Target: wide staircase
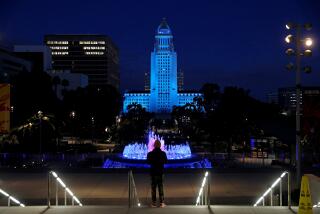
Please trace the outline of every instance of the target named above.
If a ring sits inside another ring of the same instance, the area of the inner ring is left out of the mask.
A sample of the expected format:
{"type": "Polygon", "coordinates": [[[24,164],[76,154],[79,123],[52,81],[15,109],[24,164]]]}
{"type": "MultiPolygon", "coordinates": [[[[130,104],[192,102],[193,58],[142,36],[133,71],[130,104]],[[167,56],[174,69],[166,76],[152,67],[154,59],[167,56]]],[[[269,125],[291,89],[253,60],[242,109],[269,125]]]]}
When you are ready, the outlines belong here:
{"type": "MultiPolygon", "coordinates": [[[[110,203],[99,202],[99,193],[107,191],[115,195],[119,188],[115,185],[117,182],[117,176],[111,174],[108,183],[108,189],[100,192],[91,187],[87,190],[85,185],[89,185],[92,179],[86,178],[86,183],[81,182],[81,186],[75,183],[82,181],[77,173],[72,173],[74,179],[63,179],[69,177],[55,171],[49,171],[44,182],[42,178],[41,187],[45,186],[45,195],[37,197],[38,192],[40,188],[34,188],[41,183],[32,175],[32,179],[25,182],[26,178],[22,175],[21,181],[10,183],[7,176],[9,185],[6,189],[6,179],[1,179],[5,174],[0,175],[0,214],[44,214],[75,213],[79,214],[86,213],[102,214],[103,213],[122,214],[149,213],[200,214],[227,214],[231,213],[248,214],[274,214],[297,213],[299,207],[291,205],[291,186],[290,173],[286,171],[272,177],[269,182],[265,184],[264,189],[260,187],[256,188],[253,181],[259,178],[250,179],[238,177],[239,182],[227,185],[228,176],[224,175],[223,179],[226,183],[219,181],[219,176],[214,172],[206,171],[200,172],[196,172],[192,175],[190,180],[194,180],[194,185],[186,185],[188,178],[187,176],[179,177],[179,174],[174,175],[177,181],[171,186],[166,186],[166,191],[169,193],[167,206],[163,208],[153,208],[149,207],[149,183],[143,184],[147,189],[141,191],[141,183],[135,181],[137,176],[131,170],[127,174],[127,182],[122,185],[121,193],[126,195],[118,204],[114,201],[110,203]],[[228,202],[228,205],[218,205],[217,201],[221,200],[218,194],[224,193],[224,198],[232,188],[240,196],[224,200],[228,202]],[[256,200],[246,205],[241,202],[250,191],[256,192],[256,200]],[[236,185],[242,182],[250,182],[244,187],[236,185]],[[188,196],[188,189],[195,193],[193,197],[188,196]],[[89,193],[91,188],[91,195],[96,197],[85,198],[89,193]],[[232,199],[237,199],[233,206],[232,199]],[[10,194],[9,190],[13,190],[14,194],[10,194]],[[15,190],[13,186],[19,186],[15,190]],[[33,188],[33,183],[37,184],[33,188]]],[[[320,213],[320,179],[313,175],[308,175],[310,181],[310,185],[314,214],[320,213]]],[[[102,189],[103,184],[95,184],[97,189],[102,189]]]]}

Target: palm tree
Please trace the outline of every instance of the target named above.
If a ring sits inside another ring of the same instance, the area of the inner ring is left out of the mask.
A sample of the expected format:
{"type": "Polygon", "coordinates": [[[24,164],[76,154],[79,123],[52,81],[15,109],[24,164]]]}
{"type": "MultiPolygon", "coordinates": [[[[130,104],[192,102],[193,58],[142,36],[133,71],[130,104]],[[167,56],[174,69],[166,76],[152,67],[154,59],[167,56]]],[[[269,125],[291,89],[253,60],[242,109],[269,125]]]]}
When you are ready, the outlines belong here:
{"type": "Polygon", "coordinates": [[[38,144],[36,143],[38,140],[38,136],[42,135],[43,141],[40,136],[40,143],[42,148],[44,144],[47,148],[48,145],[42,143],[44,142],[49,143],[53,138],[54,140],[57,136],[57,126],[56,121],[53,115],[46,114],[41,114],[37,113],[25,121],[25,123],[11,130],[11,131],[10,135],[15,135],[20,136],[19,142],[21,142],[25,145],[28,150],[32,149],[32,150],[36,150],[38,144]]]}

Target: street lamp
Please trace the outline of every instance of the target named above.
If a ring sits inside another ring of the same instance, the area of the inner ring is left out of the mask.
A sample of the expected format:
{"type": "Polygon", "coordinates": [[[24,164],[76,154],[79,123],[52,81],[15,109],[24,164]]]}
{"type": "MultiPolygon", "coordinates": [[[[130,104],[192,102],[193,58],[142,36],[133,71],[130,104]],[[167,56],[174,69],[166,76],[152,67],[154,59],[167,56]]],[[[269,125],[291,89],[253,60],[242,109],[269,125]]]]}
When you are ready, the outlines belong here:
{"type": "Polygon", "coordinates": [[[285,37],[285,41],[288,43],[291,43],[293,38],[293,35],[290,34],[285,37]]]}
{"type": "Polygon", "coordinates": [[[71,117],[74,119],[76,115],[76,112],[75,111],[71,111],[70,116],[71,117]]]}
{"type": "Polygon", "coordinates": [[[93,115],[91,118],[92,132],[92,145],[93,143],[94,137],[94,133],[95,119],[93,115]]]}
{"type": "Polygon", "coordinates": [[[39,110],[37,113],[39,120],[39,152],[41,155],[42,151],[42,122],[43,112],[39,110]]]}
{"type": "MultiPolygon", "coordinates": [[[[311,24],[297,24],[289,23],[285,25],[287,30],[295,30],[295,35],[290,34],[285,37],[285,41],[289,44],[293,42],[294,48],[290,48],[285,51],[288,56],[295,56],[295,64],[291,62],[285,67],[289,70],[294,70],[296,73],[296,167],[297,185],[301,184],[300,183],[301,177],[301,105],[300,107],[301,101],[301,57],[308,57],[312,55],[312,51],[309,49],[304,50],[303,51],[304,47],[310,48],[313,44],[312,38],[302,38],[302,30],[311,30],[312,26],[311,24]]],[[[305,66],[302,70],[306,73],[311,73],[311,66],[305,66]]]]}
{"type": "Polygon", "coordinates": [[[309,47],[312,46],[313,42],[311,38],[306,38],[305,41],[305,45],[309,47]]]}
{"type": "Polygon", "coordinates": [[[75,136],[75,122],[76,112],[75,111],[71,111],[70,114],[71,119],[72,117],[72,130],[73,142],[74,144],[76,139],[75,136]]]}

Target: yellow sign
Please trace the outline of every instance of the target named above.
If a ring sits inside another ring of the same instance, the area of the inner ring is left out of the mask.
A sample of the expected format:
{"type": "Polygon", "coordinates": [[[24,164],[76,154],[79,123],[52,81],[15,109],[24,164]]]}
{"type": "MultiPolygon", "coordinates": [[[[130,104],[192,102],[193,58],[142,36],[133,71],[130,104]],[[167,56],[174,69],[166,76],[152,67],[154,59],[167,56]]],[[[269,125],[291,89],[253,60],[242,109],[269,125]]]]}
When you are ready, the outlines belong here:
{"type": "Polygon", "coordinates": [[[313,214],[312,207],[313,209],[312,203],[310,190],[309,185],[309,178],[306,176],[302,176],[300,194],[299,203],[299,207],[298,214],[313,214]]]}
{"type": "Polygon", "coordinates": [[[0,134],[8,133],[10,130],[10,85],[8,84],[0,84],[0,134]]]}

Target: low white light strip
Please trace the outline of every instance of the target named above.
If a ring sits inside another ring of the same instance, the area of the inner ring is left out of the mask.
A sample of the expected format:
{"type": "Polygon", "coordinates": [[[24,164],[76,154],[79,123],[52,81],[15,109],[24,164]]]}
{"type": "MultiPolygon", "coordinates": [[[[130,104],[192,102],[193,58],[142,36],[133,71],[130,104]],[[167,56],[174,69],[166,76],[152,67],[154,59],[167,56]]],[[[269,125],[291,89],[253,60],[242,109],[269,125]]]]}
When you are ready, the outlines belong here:
{"type": "Polygon", "coordinates": [[[200,202],[200,198],[203,193],[203,189],[207,181],[208,171],[206,171],[205,175],[202,181],[202,182],[198,195],[196,202],[196,204],[194,205],[198,206],[200,202]]]}
{"type": "Polygon", "coordinates": [[[56,178],[59,176],[54,172],[52,170],[51,174],[56,178]]]}
{"type": "Polygon", "coordinates": [[[272,186],[268,188],[264,193],[256,202],[253,206],[255,207],[262,201],[265,196],[267,196],[268,192],[269,194],[270,192],[281,180],[281,178],[282,178],[289,172],[283,172],[280,177],[276,179],[276,181],[271,185],[272,186]]]}
{"type": "Polygon", "coordinates": [[[10,200],[14,201],[16,204],[20,204],[20,202],[15,198],[11,196],[9,196],[10,200]]]}
{"type": "Polygon", "coordinates": [[[4,191],[5,190],[0,189],[0,194],[1,192],[4,196],[9,197],[9,194],[4,191]]]}
{"type": "Polygon", "coordinates": [[[56,179],[60,184],[63,188],[66,188],[66,186],[62,180],[60,179],[62,178],[57,177],[56,179]]]}
{"type": "Polygon", "coordinates": [[[69,194],[72,198],[74,195],[72,191],[68,188],[66,188],[66,190],[69,194]]]}
{"type": "Polygon", "coordinates": [[[22,207],[25,207],[25,205],[23,204],[18,200],[12,196],[11,196],[6,192],[4,190],[0,189],[0,193],[4,195],[4,196],[9,198],[9,199],[17,204],[22,207]]]}
{"type": "Polygon", "coordinates": [[[76,204],[77,202],[79,206],[83,206],[81,202],[79,200],[74,194],[66,185],[62,180],[57,174],[56,172],[52,171],[50,172],[53,176],[60,184],[70,196],[75,202],[76,200],[76,204]]]}
{"type": "Polygon", "coordinates": [[[320,200],[317,204],[313,205],[314,208],[320,208],[320,200]]]}

